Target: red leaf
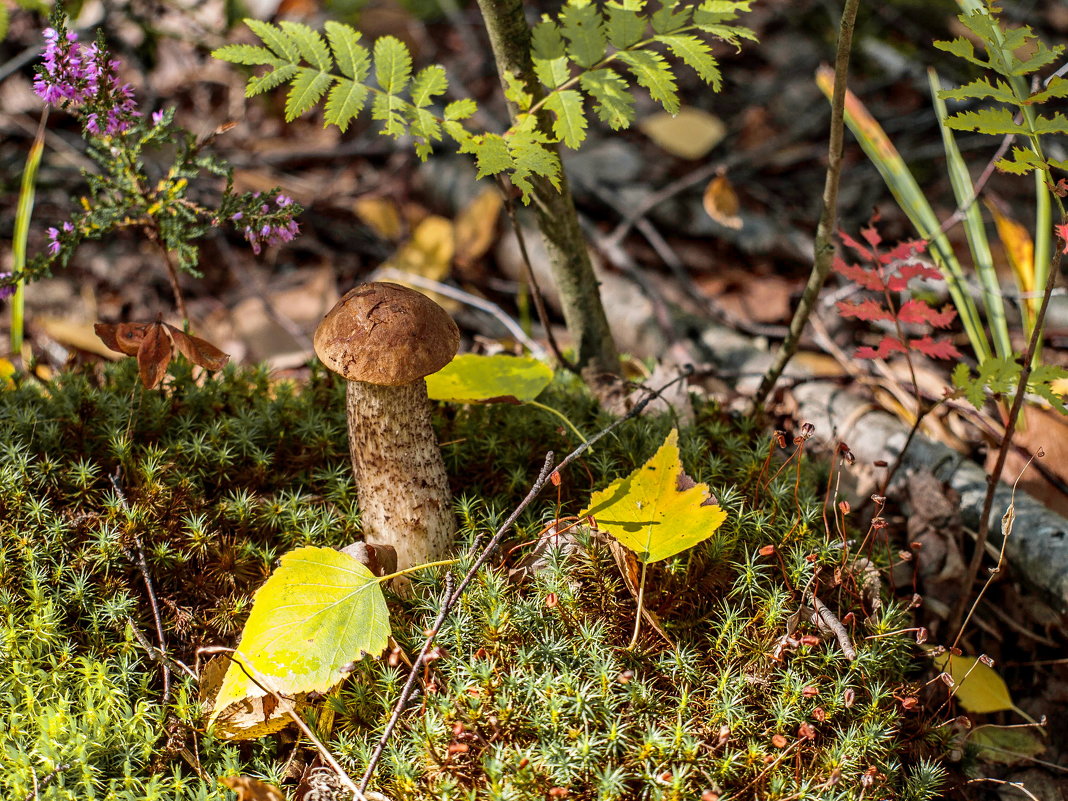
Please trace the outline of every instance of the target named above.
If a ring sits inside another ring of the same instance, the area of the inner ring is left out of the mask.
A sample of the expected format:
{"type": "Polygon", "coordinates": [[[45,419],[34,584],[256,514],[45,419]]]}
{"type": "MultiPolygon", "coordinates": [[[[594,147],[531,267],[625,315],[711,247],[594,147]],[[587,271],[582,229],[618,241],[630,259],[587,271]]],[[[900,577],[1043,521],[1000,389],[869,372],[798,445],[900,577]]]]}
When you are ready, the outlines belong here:
{"type": "Polygon", "coordinates": [[[873,218],[870,223],[869,227],[861,229],[862,237],[875,249],[882,241],[881,236],[879,235],[874,223],[877,218],[873,218]]]}
{"type": "Polygon", "coordinates": [[[173,326],[167,324],[172,339],[179,352],[193,363],[212,371],[220,370],[229,360],[230,356],[206,340],[187,334],[173,326]]]}
{"type": "Polygon", "coordinates": [[[862,258],[868,261],[874,261],[874,257],[871,251],[866,247],[853,238],[845,232],[840,230],[839,235],[844,244],[855,251],[862,258]]]}
{"type": "Polygon", "coordinates": [[[883,280],[879,272],[870,270],[855,264],[848,264],[843,260],[836,257],[832,263],[833,269],[837,272],[864,289],[880,292],[884,290],[883,280]]]}
{"type": "Polygon", "coordinates": [[[948,304],[942,307],[941,311],[937,311],[924,301],[915,299],[910,299],[903,304],[898,311],[898,318],[902,323],[921,324],[926,323],[939,328],[948,328],[957,315],[952,306],[948,304]]]}
{"type": "Polygon", "coordinates": [[[888,264],[899,261],[905,261],[912,260],[916,255],[924,253],[926,249],[926,240],[906,240],[896,244],[888,251],[880,255],[879,259],[881,263],[888,264]]]}
{"type": "Polygon", "coordinates": [[[172,344],[162,323],[157,322],[146,326],[147,330],[137,353],[139,371],[142,383],[146,389],[152,389],[158,386],[164,377],[172,355],[172,344]]]}
{"type": "Polygon", "coordinates": [[[860,302],[840,301],[836,304],[838,310],[842,317],[859,319],[865,321],[893,321],[893,315],[875,300],[869,299],[860,302]]]}
{"type": "Polygon", "coordinates": [[[890,337],[884,337],[879,343],[876,349],[866,346],[858,348],[855,353],[855,357],[863,359],[872,359],[877,358],[884,359],[896,352],[905,353],[907,348],[897,339],[890,337]]]}
{"type": "Polygon", "coordinates": [[[961,353],[950,342],[944,341],[937,341],[928,335],[918,339],[914,339],[909,342],[909,347],[931,358],[945,360],[958,359],[963,358],[961,353]]]}
{"type": "Polygon", "coordinates": [[[902,291],[906,289],[909,281],[914,278],[919,277],[931,280],[944,280],[940,270],[926,263],[917,261],[904,264],[898,268],[896,274],[887,281],[887,287],[892,291],[902,291]]]}
{"type": "Polygon", "coordinates": [[[96,323],[94,327],[95,332],[109,349],[130,356],[137,355],[140,345],[149,326],[147,323],[120,323],[116,324],[96,323]]]}
{"type": "Polygon", "coordinates": [[[1068,224],[1059,224],[1054,226],[1055,231],[1064,243],[1064,248],[1061,253],[1068,254],[1068,224]]]}

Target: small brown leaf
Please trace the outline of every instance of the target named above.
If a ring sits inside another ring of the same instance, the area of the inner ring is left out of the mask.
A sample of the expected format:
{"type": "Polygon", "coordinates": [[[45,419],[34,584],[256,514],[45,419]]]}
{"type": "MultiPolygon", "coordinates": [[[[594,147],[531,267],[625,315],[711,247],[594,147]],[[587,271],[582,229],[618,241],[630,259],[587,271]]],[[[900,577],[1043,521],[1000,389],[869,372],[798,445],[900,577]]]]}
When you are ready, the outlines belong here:
{"type": "Polygon", "coordinates": [[[136,356],[149,324],[141,323],[120,323],[116,324],[102,323],[95,323],[94,328],[95,332],[109,349],[130,356],[136,356]]]}
{"type": "Polygon", "coordinates": [[[713,220],[725,227],[736,230],[741,229],[743,224],[742,219],[739,215],[740,205],[739,200],[731,184],[725,174],[720,174],[715,176],[706,188],[703,197],[703,205],[706,212],[713,220]]]}
{"type": "Polygon", "coordinates": [[[255,778],[247,776],[229,776],[219,778],[220,782],[237,793],[237,801],[285,801],[285,797],[278,788],[255,778]]]}
{"type": "Polygon", "coordinates": [[[137,352],[137,358],[141,380],[146,389],[153,389],[159,385],[163,379],[172,356],[172,344],[162,323],[157,322],[146,326],[146,331],[137,352]]]}
{"type": "Polygon", "coordinates": [[[167,324],[172,340],[180,353],[193,363],[211,371],[218,371],[228,362],[229,356],[211,343],[201,338],[187,334],[173,326],[167,324]]]}

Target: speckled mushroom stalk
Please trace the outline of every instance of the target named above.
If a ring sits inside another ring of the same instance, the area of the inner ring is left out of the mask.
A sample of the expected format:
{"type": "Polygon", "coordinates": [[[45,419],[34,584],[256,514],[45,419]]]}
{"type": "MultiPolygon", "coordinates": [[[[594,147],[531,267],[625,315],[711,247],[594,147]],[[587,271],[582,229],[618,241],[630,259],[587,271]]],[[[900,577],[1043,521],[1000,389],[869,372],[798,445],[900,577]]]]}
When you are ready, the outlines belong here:
{"type": "Polygon", "coordinates": [[[448,314],[428,297],[402,286],[381,282],[361,285],[348,292],[322,320],[314,339],[315,351],[326,367],[347,378],[347,412],[348,436],[364,536],[367,543],[389,545],[396,549],[399,570],[447,557],[455,529],[446,470],[431,423],[431,410],[424,377],[440,369],[452,359],[459,345],[459,332],[448,314]]]}

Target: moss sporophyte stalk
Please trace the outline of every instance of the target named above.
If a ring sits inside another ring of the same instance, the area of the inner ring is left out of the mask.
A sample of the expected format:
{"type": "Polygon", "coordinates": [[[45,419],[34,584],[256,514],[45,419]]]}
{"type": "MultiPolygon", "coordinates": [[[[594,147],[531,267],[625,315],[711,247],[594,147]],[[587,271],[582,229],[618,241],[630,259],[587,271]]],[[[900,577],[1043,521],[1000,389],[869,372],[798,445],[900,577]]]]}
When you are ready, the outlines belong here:
{"type": "MultiPolygon", "coordinates": [[[[887,797],[921,799],[936,795],[946,732],[904,705],[915,647],[906,611],[886,598],[873,608],[842,563],[841,539],[823,532],[815,471],[806,462],[758,482],[769,446],[756,425],[703,405],[694,428],[678,431],[680,462],[695,482],[707,484],[726,516],[711,538],[648,567],[644,604],[673,640],[672,648],[647,624],[632,651],[626,649],[638,610],[607,538],[583,522],[544,550],[521,584],[508,574],[562,516],[578,516],[595,492],[631,474],[657,452],[673,426],[669,420],[642,418],[626,421],[523,513],[498,556],[480,570],[438,632],[435,648],[368,787],[393,799],[577,798],[592,799],[795,798],[887,797]],[[855,659],[810,616],[813,595],[847,628],[855,659]]],[[[245,774],[289,789],[287,766],[314,754],[285,733],[234,744],[205,735],[207,717],[195,679],[175,665],[171,698],[164,703],[155,629],[136,552],[141,552],[156,590],[169,659],[195,667],[197,647],[236,645],[256,591],[285,554],[302,548],[339,549],[362,535],[346,440],[344,382],[319,369],[304,386],[270,380],[266,370],[225,367],[215,378],[195,380],[186,361],[171,362],[165,392],[143,390],[133,361],[107,366],[101,376],[68,372],[46,387],[26,381],[0,393],[0,789],[5,798],[225,799],[228,792],[214,777],[245,774]]],[[[455,497],[457,554],[496,529],[527,491],[548,448],[566,454],[574,440],[555,418],[529,406],[435,405],[431,411],[455,497]]],[[[470,556],[457,564],[411,573],[412,597],[386,596],[396,651],[366,656],[328,697],[305,701],[298,711],[351,776],[362,775],[408,672],[402,659],[418,653],[443,601],[443,574],[463,575],[470,556]]],[[[591,433],[611,422],[574,381],[560,378],[538,398],[591,433]]]]}

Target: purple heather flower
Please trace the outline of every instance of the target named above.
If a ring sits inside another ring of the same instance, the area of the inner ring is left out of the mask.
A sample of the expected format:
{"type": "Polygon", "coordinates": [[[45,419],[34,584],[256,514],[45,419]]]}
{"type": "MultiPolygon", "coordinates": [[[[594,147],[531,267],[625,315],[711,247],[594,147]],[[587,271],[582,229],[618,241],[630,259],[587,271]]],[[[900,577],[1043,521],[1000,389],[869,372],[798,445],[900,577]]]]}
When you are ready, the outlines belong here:
{"type": "MultiPolygon", "coordinates": [[[[15,293],[15,286],[0,286],[0,299],[6,299],[15,293]]],[[[0,280],[11,278],[12,273],[8,272],[0,273],[0,280]]]]}
{"type": "Polygon", "coordinates": [[[153,124],[158,126],[164,121],[165,112],[161,109],[153,112],[152,117],[153,124]]]}
{"type": "Polygon", "coordinates": [[[236,222],[241,220],[244,216],[243,212],[237,212],[231,216],[231,220],[236,222]]]}
{"type": "Polygon", "coordinates": [[[67,221],[63,223],[63,231],[70,233],[74,232],[74,227],[72,223],[67,221]]]}
{"type": "Polygon", "coordinates": [[[279,194],[276,199],[276,203],[280,208],[284,208],[292,204],[292,199],[288,196],[283,194],[279,194]]]}
{"type": "Polygon", "coordinates": [[[48,248],[49,253],[53,256],[57,255],[61,249],[61,244],[58,240],[59,234],[59,230],[53,227],[47,229],[50,242],[48,248]]]}

